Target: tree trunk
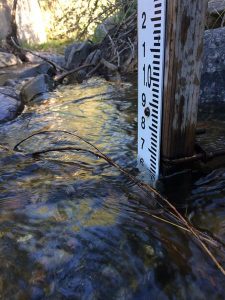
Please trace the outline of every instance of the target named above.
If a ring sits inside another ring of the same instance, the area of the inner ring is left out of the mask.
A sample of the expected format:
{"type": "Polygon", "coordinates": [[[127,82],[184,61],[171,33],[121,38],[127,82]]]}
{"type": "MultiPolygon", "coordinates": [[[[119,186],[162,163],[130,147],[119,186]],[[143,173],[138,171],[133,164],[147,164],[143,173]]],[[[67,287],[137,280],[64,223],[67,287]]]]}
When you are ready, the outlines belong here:
{"type": "Polygon", "coordinates": [[[19,41],[18,40],[17,31],[16,16],[16,12],[18,0],[14,0],[13,2],[11,14],[11,31],[6,38],[7,43],[14,54],[20,58],[23,62],[27,62],[29,61],[26,56],[25,53],[17,48],[15,48],[13,41],[12,43],[12,38],[16,44],[19,45],[20,45],[19,41]]]}

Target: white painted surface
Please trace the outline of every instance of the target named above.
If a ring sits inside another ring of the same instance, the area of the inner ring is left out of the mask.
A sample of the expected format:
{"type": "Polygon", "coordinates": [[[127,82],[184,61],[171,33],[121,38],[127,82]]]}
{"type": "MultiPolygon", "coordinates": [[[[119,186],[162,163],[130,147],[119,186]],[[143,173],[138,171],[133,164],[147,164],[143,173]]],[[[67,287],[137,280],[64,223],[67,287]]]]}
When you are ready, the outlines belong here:
{"type": "Polygon", "coordinates": [[[140,166],[143,166],[149,170],[151,181],[154,181],[158,179],[160,170],[160,154],[161,136],[163,93],[164,67],[165,43],[166,2],[166,0],[138,0],[138,59],[139,63],[138,70],[138,159],[140,166]]]}

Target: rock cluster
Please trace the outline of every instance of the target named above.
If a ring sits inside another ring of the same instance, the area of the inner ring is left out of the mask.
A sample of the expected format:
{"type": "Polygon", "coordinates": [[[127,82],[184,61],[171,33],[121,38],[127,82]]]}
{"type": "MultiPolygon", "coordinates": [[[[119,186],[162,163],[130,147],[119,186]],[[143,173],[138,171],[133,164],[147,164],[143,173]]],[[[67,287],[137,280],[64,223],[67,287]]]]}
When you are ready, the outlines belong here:
{"type": "Polygon", "coordinates": [[[223,28],[218,28],[213,30],[209,30],[205,31],[204,44],[203,65],[201,83],[200,102],[220,102],[225,101],[225,27],[221,27],[223,28]]]}
{"type": "Polygon", "coordinates": [[[13,54],[10,53],[0,52],[0,68],[8,67],[16,65],[20,62],[18,58],[13,54]]]}
{"type": "MultiPolygon", "coordinates": [[[[88,41],[71,44],[67,47],[64,56],[61,55],[41,54],[48,60],[54,64],[45,62],[40,63],[40,59],[35,58],[30,55],[29,58],[38,64],[34,65],[26,65],[22,67],[18,67],[18,63],[22,64],[15,55],[8,53],[0,52],[0,123],[11,120],[21,113],[25,104],[36,99],[40,100],[42,95],[46,100],[46,93],[53,90],[56,84],[63,82],[72,83],[76,82],[80,83],[91,74],[96,74],[105,75],[102,71],[107,68],[108,73],[120,73],[117,67],[104,59],[102,50],[96,45],[88,41]],[[54,63],[64,70],[59,76],[54,63]],[[78,72],[73,72],[75,68],[81,68],[78,72]],[[100,69],[95,67],[101,65],[100,69]],[[88,67],[83,68],[84,65],[88,67]],[[93,71],[95,68],[95,73],[93,71]]],[[[200,95],[200,103],[217,102],[225,102],[225,38],[225,27],[212,30],[205,30],[204,45],[203,64],[200,95]]]]}
{"type": "Polygon", "coordinates": [[[40,101],[40,95],[44,98],[46,97],[46,93],[53,90],[54,86],[53,77],[56,73],[54,68],[48,63],[42,63],[38,65],[31,65],[20,68],[18,66],[15,68],[11,66],[16,62],[16,58],[14,61],[14,56],[10,54],[7,56],[5,52],[3,56],[4,58],[8,57],[13,59],[7,61],[2,65],[5,67],[0,69],[0,123],[6,122],[12,120],[21,113],[25,105],[34,100],[38,97],[40,101]],[[5,66],[9,66],[6,68],[5,66]]]}
{"type": "Polygon", "coordinates": [[[0,123],[12,120],[13,119],[23,110],[23,104],[18,94],[17,94],[10,88],[4,87],[0,87],[0,123]]]}
{"type": "Polygon", "coordinates": [[[214,29],[225,25],[225,1],[223,0],[211,0],[208,3],[207,25],[207,28],[214,28],[214,29]]]}

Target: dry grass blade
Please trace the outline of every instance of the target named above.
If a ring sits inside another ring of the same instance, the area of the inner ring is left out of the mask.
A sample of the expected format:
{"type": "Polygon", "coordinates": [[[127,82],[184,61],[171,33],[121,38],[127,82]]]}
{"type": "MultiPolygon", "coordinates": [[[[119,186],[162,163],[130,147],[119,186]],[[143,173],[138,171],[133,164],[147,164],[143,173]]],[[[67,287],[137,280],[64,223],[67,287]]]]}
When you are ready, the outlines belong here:
{"type": "Polygon", "coordinates": [[[33,152],[28,154],[34,156],[39,156],[39,155],[48,153],[52,152],[56,152],[71,151],[79,151],[89,153],[97,157],[98,158],[103,158],[101,154],[99,153],[97,153],[93,151],[78,147],[62,147],[58,148],[50,148],[40,151],[33,152]]]}

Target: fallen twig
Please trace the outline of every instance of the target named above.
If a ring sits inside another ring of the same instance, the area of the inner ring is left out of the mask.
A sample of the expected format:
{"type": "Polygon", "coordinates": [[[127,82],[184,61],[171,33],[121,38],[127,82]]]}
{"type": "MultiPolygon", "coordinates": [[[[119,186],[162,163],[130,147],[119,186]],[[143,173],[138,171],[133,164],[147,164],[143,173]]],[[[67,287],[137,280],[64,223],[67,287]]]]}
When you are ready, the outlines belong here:
{"type": "Polygon", "coordinates": [[[56,84],[61,82],[62,80],[68,76],[81,70],[86,68],[93,67],[93,64],[85,64],[87,65],[83,65],[72,70],[64,72],[64,73],[55,77],[54,79],[56,83],[56,84]]]}
{"type": "Polygon", "coordinates": [[[44,150],[42,150],[34,152],[28,154],[34,156],[39,156],[39,155],[48,153],[52,152],[56,152],[71,151],[80,151],[87,152],[97,157],[98,158],[103,158],[103,156],[99,153],[89,150],[83,148],[77,147],[67,146],[69,147],[52,148],[48,148],[44,150]]]}
{"type": "Polygon", "coordinates": [[[15,48],[22,51],[27,52],[39,58],[53,66],[55,70],[58,70],[62,72],[66,70],[54,62],[38,54],[37,54],[33,51],[29,49],[24,48],[20,46],[16,43],[12,37],[11,36],[11,41],[15,48]]]}

